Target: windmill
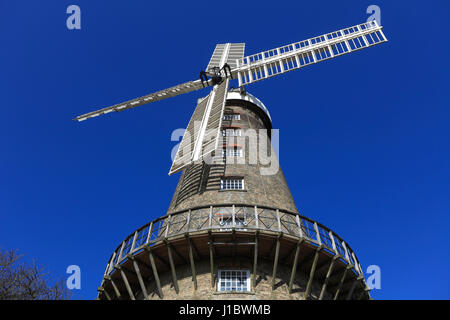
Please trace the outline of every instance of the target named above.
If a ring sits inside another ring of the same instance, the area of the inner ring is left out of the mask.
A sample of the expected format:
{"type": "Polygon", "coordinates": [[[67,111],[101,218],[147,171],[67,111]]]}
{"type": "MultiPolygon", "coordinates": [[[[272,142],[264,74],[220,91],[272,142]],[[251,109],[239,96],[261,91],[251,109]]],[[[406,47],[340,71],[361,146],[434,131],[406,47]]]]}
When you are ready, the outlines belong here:
{"type": "Polygon", "coordinates": [[[74,120],[81,121],[115,111],[122,111],[207,87],[213,88],[205,98],[200,100],[194,111],[169,171],[169,175],[176,173],[194,162],[199,161],[214,153],[218,146],[220,131],[230,79],[237,78],[240,90],[245,91],[244,86],[319,62],[362,49],[387,41],[380,26],[373,20],[358,25],[283,46],[244,57],[245,43],[235,43],[217,44],[205,71],[200,71],[200,79],[190,81],[147,95],[78,116],[74,120]]]}
{"type": "MultiPolygon", "coordinates": [[[[272,129],[271,120],[266,108],[258,99],[245,92],[246,85],[387,41],[377,21],[372,21],[248,56],[244,56],[245,43],[229,43],[217,45],[207,66],[198,79],[131,100],[79,116],[73,120],[81,121],[114,111],[120,111],[212,86],[208,95],[198,101],[173,161],[168,175],[183,170],[167,213],[147,223],[130,234],[117,246],[109,259],[99,289],[99,299],[214,299],[216,294],[237,293],[233,298],[248,298],[305,299],[370,299],[363,271],[355,253],[346,241],[329,228],[299,213],[281,169],[272,175],[261,176],[257,165],[236,165],[225,162],[213,168],[207,163],[218,149],[222,130],[225,137],[230,127],[249,129],[272,129]],[[231,79],[238,79],[239,92],[228,89],[231,79]]],[[[236,153],[239,147],[226,141],[222,146],[222,158],[226,159],[229,146],[236,153]]],[[[249,151],[231,155],[235,157],[250,155],[249,151]]]]}

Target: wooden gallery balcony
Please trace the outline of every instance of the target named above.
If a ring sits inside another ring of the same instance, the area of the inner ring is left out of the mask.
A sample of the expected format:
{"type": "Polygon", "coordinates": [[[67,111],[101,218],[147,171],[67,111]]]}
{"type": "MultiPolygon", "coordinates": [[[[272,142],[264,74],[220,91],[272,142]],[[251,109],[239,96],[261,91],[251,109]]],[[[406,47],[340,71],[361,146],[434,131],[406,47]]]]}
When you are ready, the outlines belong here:
{"type": "Polygon", "coordinates": [[[299,214],[268,207],[229,205],[201,207],[160,217],[146,224],[127,237],[115,250],[108,261],[101,285],[98,289],[98,299],[146,299],[151,295],[164,299],[160,278],[162,274],[170,275],[170,288],[178,295],[180,291],[177,269],[188,267],[193,285],[193,291],[197,290],[198,267],[200,262],[209,267],[211,291],[215,291],[217,263],[224,259],[246,260],[251,271],[250,279],[253,290],[258,287],[257,278],[259,264],[264,261],[270,268],[272,290],[276,288],[277,269],[289,270],[286,275],[287,297],[294,292],[296,274],[302,273],[306,278],[302,291],[303,299],[370,299],[369,291],[366,285],[360,264],[353,250],[344,240],[331,230],[321,224],[299,214]],[[312,294],[313,283],[318,288],[316,294],[312,294]]]}

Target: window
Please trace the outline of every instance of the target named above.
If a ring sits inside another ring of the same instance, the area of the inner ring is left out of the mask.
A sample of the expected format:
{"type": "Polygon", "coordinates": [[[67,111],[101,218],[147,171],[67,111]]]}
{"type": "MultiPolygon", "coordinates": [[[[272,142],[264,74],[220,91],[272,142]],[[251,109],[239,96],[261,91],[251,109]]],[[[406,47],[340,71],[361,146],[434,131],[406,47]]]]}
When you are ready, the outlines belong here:
{"type": "Polygon", "coordinates": [[[222,178],[221,181],[221,190],[243,190],[244,188],[244,179],[240,178],[222,178]]]}
{"type": "Polygon", "coordinates": [[[222,157],[242,157],[243,154],[242,149],[243,148],[237,147],[235,148],[223,148],[222,151],[222,157]]]}
{"type": "Polygon", "coordinates": [[[224,137],[233,136],[241,136],[241,129],[224,129],[222,130],[222,134],[224,137]]]}
{"type": "Polygon", "coordinates": [[[250,292],[250,270],[218,270],[218,292],[230,292],[234,291],[239,292],[250,292]]]}
{"type": "Polygon", "coordinates": [[[224,120],[240,120],[240,114],[224,114],[223,119],[224,120]]]}

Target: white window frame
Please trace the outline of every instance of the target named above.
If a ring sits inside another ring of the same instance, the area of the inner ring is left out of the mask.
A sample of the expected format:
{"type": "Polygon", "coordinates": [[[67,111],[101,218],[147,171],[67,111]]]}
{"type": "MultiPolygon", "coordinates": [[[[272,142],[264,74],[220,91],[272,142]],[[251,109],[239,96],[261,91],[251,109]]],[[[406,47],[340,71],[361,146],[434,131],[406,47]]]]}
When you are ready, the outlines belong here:
{"type": "Polygon", "coordinates": [[[235,136],[241,136],[242,133],[240,128],[225,128],[227,129],[222,129],[222,136],[226,137],[235,136]]]}
{"type": "Polygon", "coordinates": [[[230,113],[232,114],[224,114],[223,119],[223,120],[228,121],[236,120],[240,120],[240,114],[234,114],[230,113]]]}
{"type": "Polygon", "coordinates": [[[242,270],[220,269],[218,271],[218,277],[217,292],[251,292],[250,270],[246,269],[242,270]],[[245,277],[244,281],[237,282],[238,276],[241,280],[245,277]],[[233,274],[236,280],[234,283],[233,274]],[[245,286],[241,285],[245,282],[245,286]],[[235,284],[235,286],[232,285],[235,284]]]}
{"type": "Polygon", "coordinates": [[[221,178],[220,183],[220,190],[243,190],[245,189],[244,178],[221,178]]]}
{"type": "Polygon", "coordinates": [[[222,149],[222,156],[223,158],[228,157],[241,157],[243,156],[243,152],[241,147],[226,147],[222,149]]]}

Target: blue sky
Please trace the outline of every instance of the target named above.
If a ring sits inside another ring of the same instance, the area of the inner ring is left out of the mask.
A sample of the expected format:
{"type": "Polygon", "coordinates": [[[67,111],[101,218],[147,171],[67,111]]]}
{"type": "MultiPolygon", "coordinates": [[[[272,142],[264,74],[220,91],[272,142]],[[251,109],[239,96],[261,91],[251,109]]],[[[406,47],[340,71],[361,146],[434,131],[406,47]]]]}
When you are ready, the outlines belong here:
{"type": "Polygon", "coordinates": [[[380,7],[382,24],[389,42],[249,86],[247,90],[263,101],[270,110],[274,127],[280,129],[280,162],[300,212],[328,226],[345,239],[356,252],[364,270],[373,263],[381,267],[381,289],[372,291],[374,299],[450,299],[449,253],[450,171],[449,48],[448,37],[450,8],[448,2],[398,1],[280,1],[216,2],[95,1],[77,0],[40,1],[4,0],[0,3],[0,84],[2,124],[0,130],[0,248],[19,250],[30,258],[35,257],[56,277],[65,277],[66,267],[73,264],[81,266],[83,289],[75,291],[75,298],[94,299],[109,255],[120,242],[138,227],[165,213],[178,180],[178,175],[169,177],[170,153],[176,142],[169,141],[172,131],[186,126],[197,98],[208,93],[202,91],[79,123],[70,120],[77,115],[197,78],[200,70],[205,68],[216,43],[245,41],[247,55],[364,22],[367,18],[366,8],[373,3],[380,7]],[[67,30],[65,9],[73,3],[81,7],[81,30],[67,30]]]}

